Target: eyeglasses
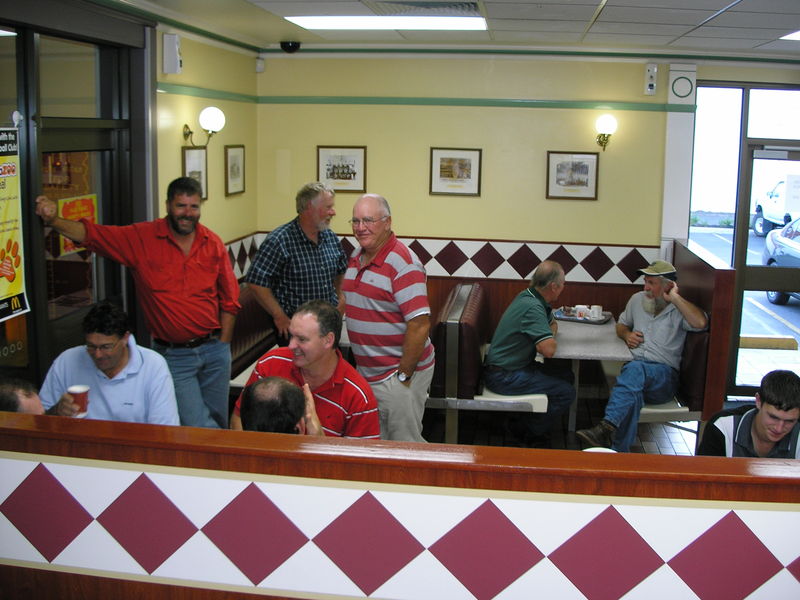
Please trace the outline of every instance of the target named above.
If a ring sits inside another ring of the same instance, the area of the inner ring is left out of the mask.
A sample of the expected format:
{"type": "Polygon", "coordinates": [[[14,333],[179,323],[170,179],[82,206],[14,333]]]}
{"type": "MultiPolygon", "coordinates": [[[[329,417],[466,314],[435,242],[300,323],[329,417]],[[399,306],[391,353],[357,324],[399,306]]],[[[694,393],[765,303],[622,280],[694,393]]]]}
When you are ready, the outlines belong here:
{"type": "Polygon", "coordinates": [[[388,215],[386,215],[376,219],[376,218],[367,217],[362,219],[352,219],[348,221],[353,227],[357,227],[363,224],[365,227],[369,228],[376,223],[384,220],[388,218],[388,215]]]}
{"type": "Polygon", "coordinates": [[[98,345],[89,344],[85,344],[86,349],[88,353],[93,354],[99,351],[106,353],[111,351],[118,345],[122,338],[113,343],[109,343],[98,345]]]}

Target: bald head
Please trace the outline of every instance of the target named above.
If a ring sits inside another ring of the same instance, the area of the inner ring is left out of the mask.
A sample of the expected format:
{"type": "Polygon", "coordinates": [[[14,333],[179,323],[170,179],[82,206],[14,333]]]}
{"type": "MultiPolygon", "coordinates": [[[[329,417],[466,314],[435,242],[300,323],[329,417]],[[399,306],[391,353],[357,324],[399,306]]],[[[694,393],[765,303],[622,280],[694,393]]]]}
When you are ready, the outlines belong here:
{"type": "Polygon", "coordinates": [[[557,299],[564,287],[565,274],[561,265],[555,261],[545,260],[535,270],[531,280],[531,287],[537,290],[542,297],[549,302],[557,299]]]}

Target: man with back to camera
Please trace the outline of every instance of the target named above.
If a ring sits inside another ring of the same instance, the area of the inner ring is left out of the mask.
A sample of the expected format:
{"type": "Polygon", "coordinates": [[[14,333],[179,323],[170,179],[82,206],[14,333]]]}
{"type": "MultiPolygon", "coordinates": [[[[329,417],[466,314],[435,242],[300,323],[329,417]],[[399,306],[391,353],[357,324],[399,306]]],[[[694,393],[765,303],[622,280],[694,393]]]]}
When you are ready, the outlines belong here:
{"type": "MultiPolygon", "coordinates": [[[[323,300],[314,300],[299,306],[291,320],[289,330],[291,337],[288,347],[271,350],[261,357],[247,381],[247,386],[262,378],[272,376],[284,377],[299,386],[307,383],[313,395],[316,412],[325,435],[364,439],[376,439],[380,437],[380,428],[377,403],[371,387],[358,372],[342,356],[338,348],[342,324],[341,314],[333,305],[323,300]]],[[[242,397],[236,401],[231,421],[231,429],[242,429],[240,414],[242,397]]]]}
{"type": "Polygon", "coordinates": [[[138,346],[130,330],[126,313],[110,303],[104,302],[92,307],[82,322],[86,344],[68,349],[56,358],[47,374],[41,390],[42,402],[48,414],[71,417],[76,415],[80,409],[67,389],[72,385],[83,384],[89,386],[89,398],[87,418],[117,421],[170,425],[179,425],[179,420],[174,387],[165,359],[158,352],[138,346]]]}
{"type": "Polygon", "coordinates": [[[800,378],[796,373],[786,370],[775,370],[765,375],[755,396],[755,407],[749,404],[736,408],[723,410],[714,415],[705,426],[703,436],[696,455],[763,458],[800,458],[800,386],[800,378]]]}
{"type": "Polygon", "coordinates": [[[422,436],[422,420],[434,367],[434,349],[429,337],[431,311],[428,303],[425,270],[416,255],[396,238],[392,230],[391,210],[385,198],[376,194],[365,194],[358,199],[353,208],[351,225],[359,246],[350,257],[343,284],[351,348],[360,372],[372,387],[378,402],[382,439],[425,442],[422,436]]]}
{"type": "Polygon", "coordinates": [[[242,426],[245,431],[252,431],[320,436],[324,436],[324,432],[316,413],[314,399],[308,384],[304,384],[302,389],[286,378],[275,376],[270,376],[255,381],[244,388],[241,398],[241,418],[242,426]]]}
{"type": "Polygon", "coordinates": [[[44,414],[44,409],[35,387],[29,382],[25,380],[11,377],[0,376],[0,411],[16,412],[30,414],[44,414]]]}
{"type": "Polygon", "coordinates": [[[154,342],[154,349],[165,357],[173,379],[182,425],[226,428],[228,423],[228,394],[231,361],[230,346],[235,316],[239,309],[238,298],[239,289],[226,249],[218,236],[199,222],[202,202],[200,184],[192,178],[180,177],[167,186],[166,218],[124,226],[97,225],[86,220],[72,221],[58,216],[56,203],[43,196],[36,198],[36,212],[46,225],[90,250],[129,267],[135,280],[139,302],[154,342]]]}
{"type": "Polygon", "coordinates": [[[681,356],[687,332],[705,330],[708,318],[703,311],[680,295],[675,267],[666,261],[658,260],[638,272],[644,275],[644,289],[630,298],[616,326],[616,333],[631,349],[633,360],[624,365],[609,398],[604,417],[594,428],[576,431],[576,435],[587,444],[594,447],[609,447],[621,452],[628,452],[636,434],[640,411],[645,401],[655,404],[668,402],[673,399],[678,387],[681,356]]]}
{"type": "Polygon", "coordinates": [[[298,216],[291,221],[273,230],[261,244],[245,278],[254,292],[259,303],[272,317],[279,335],[278,345],[288,345],[290,320],[296,309],[305,302],[315,299],[323,299],[339,307],[340,312],[344,312],[341,283],[346,264],[346,258],[337,235],[330,229],[330,221],[336,215],[334,191],[322,183],[314,182],[301,187],[296,196],[296,208],[298,216]]]}
{"type": "Polygon", "coordinates": [[[565,274],[561,265],[553,261],[544,261],[534,271],[529,288],[518,294],[503,314],[494,333],[486,360],[484,376],[486,386],[493,392],[505,395],[546,394],[548,398],[547,412],[527,414],[509,421],[509,429],[515,435],[534,447],[550,447],[550,432],[554,419],[566,411],[575,398],[574,377],[570,367],[559,360],[551,360],[556,351],[558,324],[554,317],[550,304],[559,297],[565,286],[565,274]],[[545,358],[544,364],[536,361],[537,352],[545,358]]]}

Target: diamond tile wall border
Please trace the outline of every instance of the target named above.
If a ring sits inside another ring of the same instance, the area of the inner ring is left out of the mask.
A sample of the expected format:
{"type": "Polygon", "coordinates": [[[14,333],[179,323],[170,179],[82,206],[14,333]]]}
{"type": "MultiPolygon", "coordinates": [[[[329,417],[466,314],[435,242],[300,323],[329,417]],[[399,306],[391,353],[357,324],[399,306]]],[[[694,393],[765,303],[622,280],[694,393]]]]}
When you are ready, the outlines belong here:
{"type": "Polygon", "coordinates": [[[51,464],[21,453],[18,458],[0,458],[0,562],[118,577],[134,576],[158,582],[275,594],[322,593],[331,598],[378,598],[527,599],[538,597],[608,600],[620,598],[800,598],[800,518],[795,506],[738,503],[733,511],[713,502],[612,498],[389,485],[326,482],[319,487],[309,480],[160,467],[142,467],[137,475],[128,463],[116,470],[111,463],[77,459],[51,464]],[[187,505],[186,485],[190,486],[193,500],[187,505]],[[307,510],[311,498],[318,510],[307,510]],[[80,480],[80,494],[71,493],[80,480]]]}
{"type": "MultiPolygon", "coordinates": [[[[500,241],[496,240],[450,240],[431,238],[399,238],[415,252],[422,262],[429,276],[471,278],[508,279],[528,279],[537,265],[544,260],[550,259],[558,261],[565,269],[568,282],[594,282],[618,284],[630,284],[640,277],[636,270],[658,258],[659,248],[603,245],[500,241]]],[[[226,244],[236,277],[241,279],[246,273],[261,243],[268,234],[260,232],[226,244]]],[[[348,256],[357,245],[354,236],[342,236],[341,242],[348,256]]]]}

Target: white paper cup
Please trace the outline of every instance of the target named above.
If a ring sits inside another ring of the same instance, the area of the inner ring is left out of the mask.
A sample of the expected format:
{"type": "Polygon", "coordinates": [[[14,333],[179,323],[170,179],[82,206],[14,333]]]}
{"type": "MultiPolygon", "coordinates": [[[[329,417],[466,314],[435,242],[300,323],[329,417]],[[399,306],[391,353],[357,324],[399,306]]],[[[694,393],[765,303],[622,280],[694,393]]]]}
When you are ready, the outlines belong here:
{"type": "Polygon", "coordinates": [[[589,317],[589,309],[587,305],[575,305],[575,316],[580,319],[583,319],[589,317]]]}
{"type": "Polygon", "coordinates": [[[79,410],[75,417],[80,418],[85,417],[88,411],[89,395],[89,385],[79,384],[70,386],[66,391],[73,397],[73,402],[79,406],[79,410]]]}
{"type": "Polygon", "coordinates": [[[592,305],[590,310],[590,314],[591,318],[597,320],[601,319],[603,315],[602,306],[600,305],[592,305]]]}

